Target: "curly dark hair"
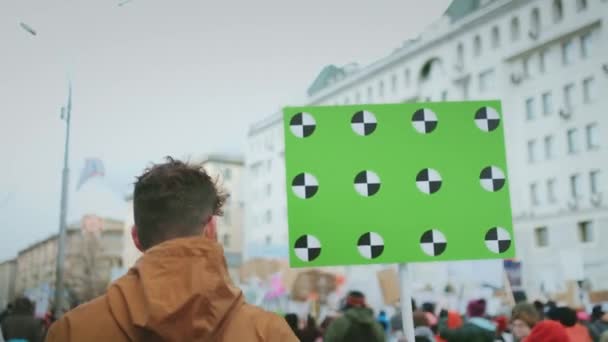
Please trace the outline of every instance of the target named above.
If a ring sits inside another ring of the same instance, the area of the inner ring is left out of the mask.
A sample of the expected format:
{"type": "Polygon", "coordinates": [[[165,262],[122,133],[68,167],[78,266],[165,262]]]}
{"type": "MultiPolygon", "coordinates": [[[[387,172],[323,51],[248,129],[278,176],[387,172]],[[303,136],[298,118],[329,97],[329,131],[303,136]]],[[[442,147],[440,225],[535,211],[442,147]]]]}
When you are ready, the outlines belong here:
{"type": "Polygon", "coordinates": [[[179,161],[171,157],[166,157],[166,162],[159,164],[154,164],[145,170],[141,176],[137,177],[133,197],[134,219],[141,246],[145,250],[164,241],[176,238],[200,235],[202,226],[209,222],[214,215],[222,216],[222,208],[228,196],[219,187],[216,180],[212,179],[201,164],[197,164],[179,161]]]}

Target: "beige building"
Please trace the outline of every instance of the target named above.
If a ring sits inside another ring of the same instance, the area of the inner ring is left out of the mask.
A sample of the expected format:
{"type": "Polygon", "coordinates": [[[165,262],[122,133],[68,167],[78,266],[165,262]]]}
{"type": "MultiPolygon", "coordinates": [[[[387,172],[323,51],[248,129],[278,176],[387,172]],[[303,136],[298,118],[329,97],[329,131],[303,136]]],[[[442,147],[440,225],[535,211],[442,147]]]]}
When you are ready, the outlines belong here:
{"type": "MultiPolygon", "coordinates": [[[[66,242],[65,277],[66,290],[72,304],[87,300],[99,294],[104,291],[110,280],[113,269],[122,267],[123,222],[111,219],[101,219],[93,216],[94,222],[93,230],[89,228],[85,220],[81,223],[82,228],[75,225],[68,227],[66,242]]],[[[52,298],[52,289],[55,283],[58,234],[54,234],[46,239],[38,242],[20,251],[16,259],[16,273],[14,295],[26,295],[32,297],[45,297],[52,298]]]]}
{"type": "Polygon", "coordinates": [[[123,272],[126,272],[129,268],[133,266],[142,253],[138,250],[136,248],[133,242],[131,234],[131,230],[134,225],[133,201],[133,197],[130,195],[125,198],[127,205],[127,214],[124,222],[123,233],[123,246],[122,257],[124,269],[123,272]]]}
{"type": "Polygon", "coordinates": [[[234,280],[238,268],[242,264],[243,256],[243,222],[244,200],[242,188],[242,177],[244,161],[240,158],[236,158],[220,155],[210,155],[202,162],[207,172],[218,180],[220,187],[230,195],[224,207],[224,213],[218,222],[218,239],[224,248],[227,263],[234,280]]]}
{"type": "Polygon", "coordinates": [[[9,302],[10,303],[14,298],[15,283],[16,265],[16,259],[12,259],[0,263],[0,310],[3,310],[9,302]]]}

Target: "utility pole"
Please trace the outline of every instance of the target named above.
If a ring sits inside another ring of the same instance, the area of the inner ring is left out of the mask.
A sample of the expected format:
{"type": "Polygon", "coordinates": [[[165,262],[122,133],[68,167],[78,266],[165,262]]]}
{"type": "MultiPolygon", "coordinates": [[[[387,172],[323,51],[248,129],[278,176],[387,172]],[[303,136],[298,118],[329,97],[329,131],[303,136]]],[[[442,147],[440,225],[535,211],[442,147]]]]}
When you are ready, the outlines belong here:
{"type": "Polygon", "coordinates": [[[60,207],[59,230],[56,269],[56,278],[54,299],[55,311],[54,313],[56,318],[59,318],[62,314],[64,294],[64,274],[65,252],[66,237],[67,223],[66,223],[68,199],[69,179],[69,151],[70,129],[71,116],[72,96],[72,87],[70,81],[69,86],[67,107],[62,107],[61,113],[61,117],[66,123],[66,132],[64,152],[64,163],[62,177],[61,202],[60,207]]]}

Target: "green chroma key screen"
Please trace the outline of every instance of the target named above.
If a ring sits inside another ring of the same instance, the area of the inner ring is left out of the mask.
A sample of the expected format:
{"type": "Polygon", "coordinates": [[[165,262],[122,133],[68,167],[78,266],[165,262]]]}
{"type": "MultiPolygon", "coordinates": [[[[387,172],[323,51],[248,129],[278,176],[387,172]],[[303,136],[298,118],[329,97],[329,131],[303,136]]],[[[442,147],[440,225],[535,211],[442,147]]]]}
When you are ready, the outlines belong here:
{"type": "Polygon", "coordinates": [[[288,107],[284,109],[285,150],[290,250],[291,266],[298,267],[503,258],[511,258],[515,256],[506,160],[503,116],[499,100],[498,101],[453,102],[303,107],[288,107]]]}

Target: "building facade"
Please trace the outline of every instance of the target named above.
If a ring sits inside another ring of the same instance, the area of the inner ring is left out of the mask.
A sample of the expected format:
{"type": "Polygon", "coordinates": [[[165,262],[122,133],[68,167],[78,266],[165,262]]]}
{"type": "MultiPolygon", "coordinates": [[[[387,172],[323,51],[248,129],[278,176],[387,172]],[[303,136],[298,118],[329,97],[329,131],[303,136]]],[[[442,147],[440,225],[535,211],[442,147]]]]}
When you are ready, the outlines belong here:
{"type": "MultiPolygon", "coordinates": [[[[446,14],[416,40],[407,42],[387,56],[367,66],[325,67],[308,90],[308,102],[301,105],[323,105],[500,99],[503,107],[509,174],[518,256],[523,262],[524,286],[532,295],[561,290],[551,287],[571,279],[587,280],[594,289],[608,289],[608,254],[600,249],[608,243],[608,206],[605,181],[608,170],[608,150],[602,138],[606,136],[608,119],[601,111],[608,107],[608,81],[608,0],[517,0],[469,1],[454,1],[446,14]]],[[[251,125],[246,160],[248,183],[251,189],[247,196],[246,232],[249,245],[278,243],[288,247],[285,190],[283,130],[280,112],[251,125]]],[[[414,275],[434,274],[430,269],[446,269],[440,264],[419,265],[414,268],[414,275]]]]}
{"type": "Polygon", "coordinates": [[[202,163],[206,170],[212,177],[216,178],[221,189],[226,192],[229,196],[223,208],[223,214],[218,220],[218,242],[223,245],[226,260],[230,273],[233,279],[237,279],[238,268],[241,266],[243,259],[243,245],[244,241],[243,220],[244,205],[242,177],[244,163],[241,157],[233,157],[222,155],[208,155],[202,163]]]}
{"type": "Polygon", "coordinates": [[[12,259],[0,263],[0,310],[4,310],[5,307],[15,299],[14,294],[15,288],[16,266],[16,259],[12,259]]]}
{"type": "MultiPolygon", "coordinates": [[[[101,226],[96,227],[100,229],[94,232],[85,230],[80,226],[69,226],[66,237],[65,282],[68,295],[73,304],[85,300],[99,292],[103,292],[111,279],[111,274],[113,269],[122,267],[122,260],[123,222],[111,219],[100,219],[101,226]]],[[[14,295],[19,296],[24,295],[36,297],[45,296],[52,300],[52,290],[55,284],[57,249],[57,233],[46,239],[38,242],[19,252],[16,261],[16,271],[14,295]]]]}

